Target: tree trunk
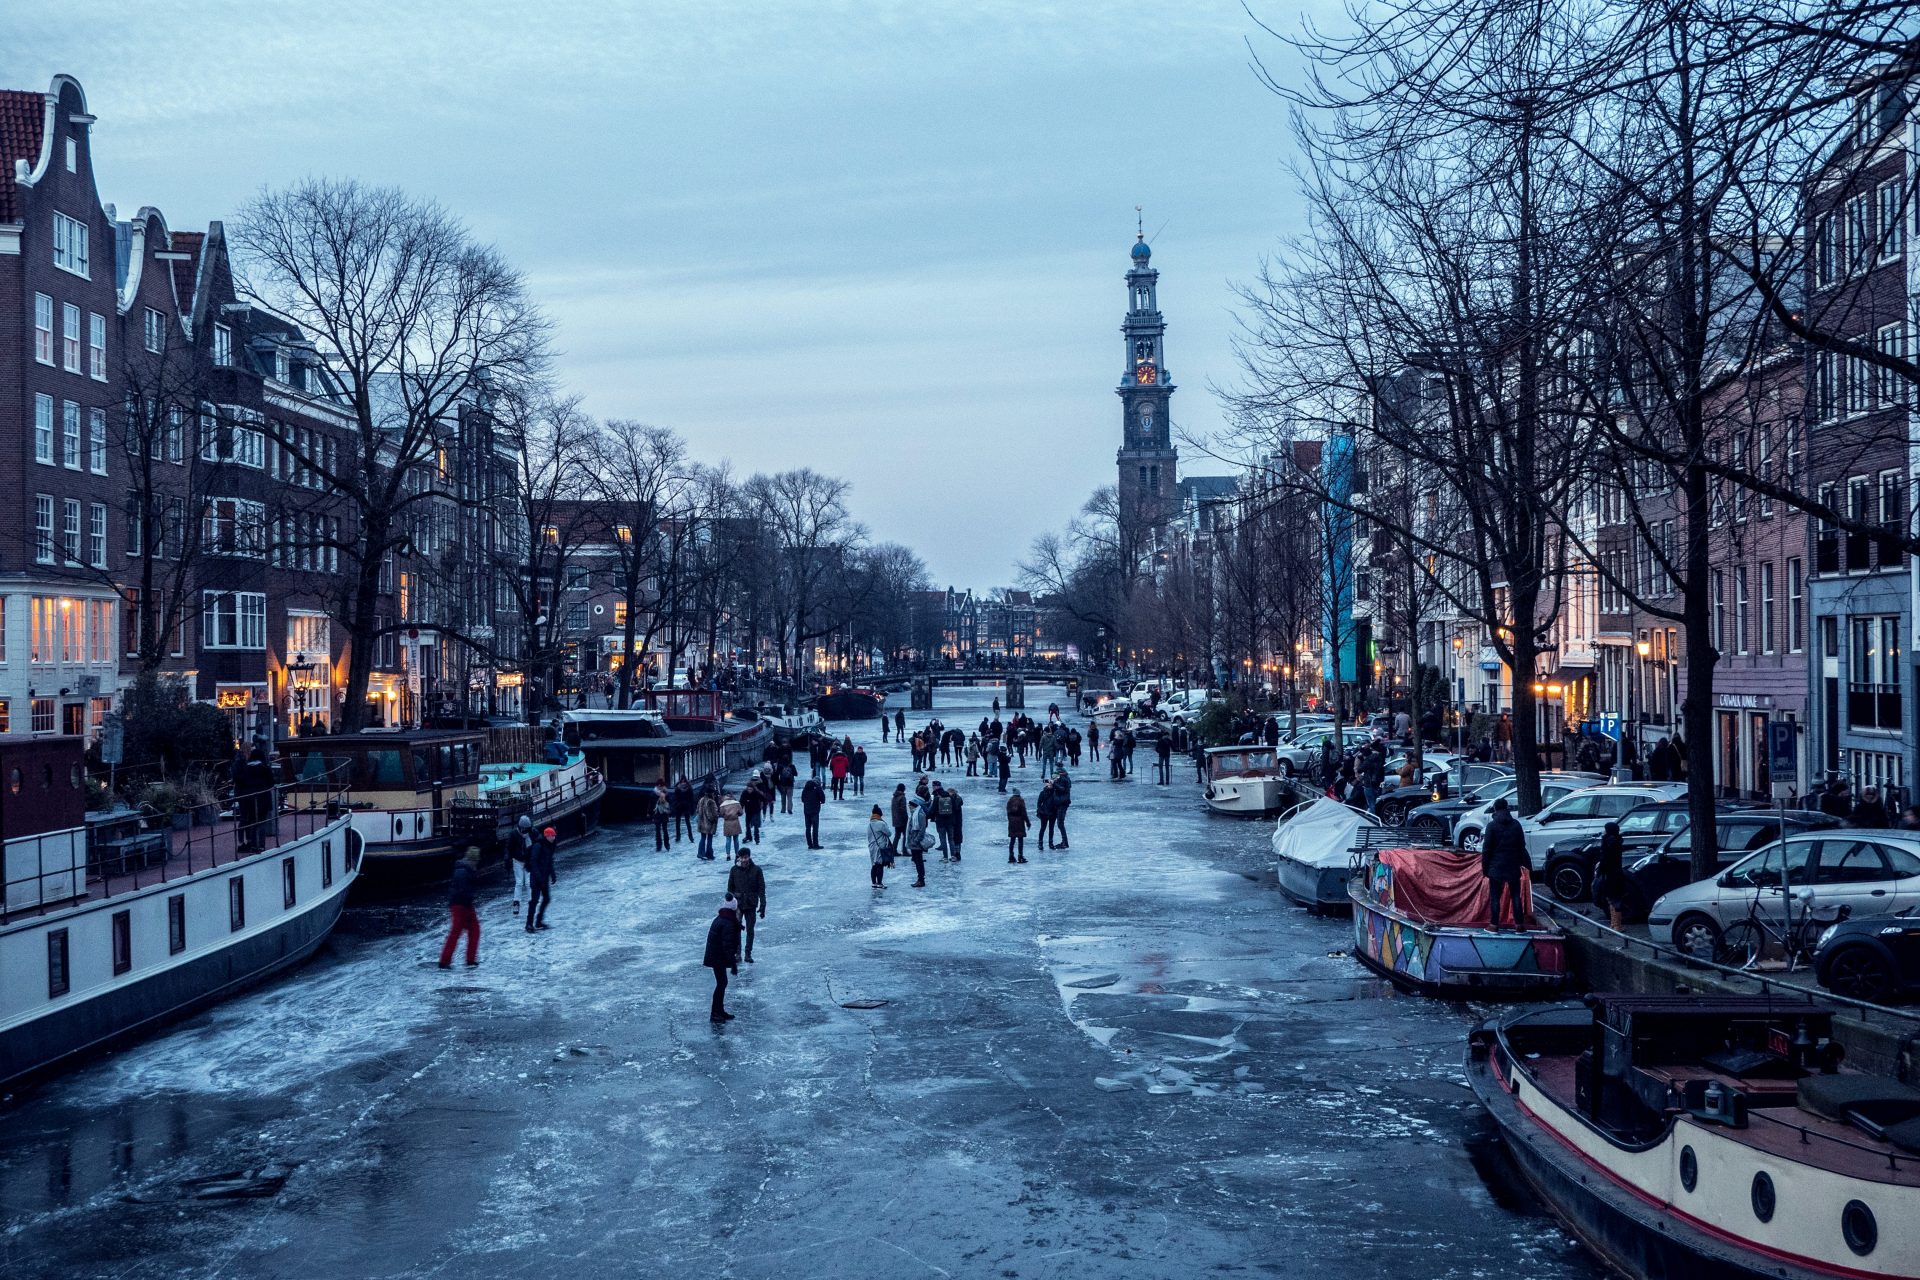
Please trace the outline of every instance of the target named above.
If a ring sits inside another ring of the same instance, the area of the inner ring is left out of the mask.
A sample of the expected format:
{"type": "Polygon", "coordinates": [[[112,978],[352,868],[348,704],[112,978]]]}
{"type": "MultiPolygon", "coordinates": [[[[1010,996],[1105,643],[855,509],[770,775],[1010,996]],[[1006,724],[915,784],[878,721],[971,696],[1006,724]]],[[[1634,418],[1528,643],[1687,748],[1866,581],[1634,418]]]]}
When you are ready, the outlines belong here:
{"type": "Polygon", "coordinates": [[[370,520],[363,525],[362,531],[366,553],[360,558],[348,622],[349,638],[349,662],[339,731],[344,734],[358,733],[366,725],[366,700],[372,672],[380,569],[389,531],[384,521],[370,520]]]}

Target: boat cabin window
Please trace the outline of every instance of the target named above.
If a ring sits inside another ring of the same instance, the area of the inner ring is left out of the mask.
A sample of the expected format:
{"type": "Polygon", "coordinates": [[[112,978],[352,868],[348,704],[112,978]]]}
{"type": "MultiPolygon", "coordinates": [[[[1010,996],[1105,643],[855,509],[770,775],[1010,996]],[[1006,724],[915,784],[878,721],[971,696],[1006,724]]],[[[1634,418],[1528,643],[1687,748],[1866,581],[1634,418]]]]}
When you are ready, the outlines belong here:
{"type": "Polygon", "coordinates": [[[398,788],[407,785],[401,752],[397,749],[368,750],[357,781],[370,788],[398,788]]]}
{"type": "Polygon", "coordinates": [[[1245,771],[1262,771],[1271,770],[1274,765],[1273,753],[1267,750],[1243,752],[1241,768],[1245,771]]]}

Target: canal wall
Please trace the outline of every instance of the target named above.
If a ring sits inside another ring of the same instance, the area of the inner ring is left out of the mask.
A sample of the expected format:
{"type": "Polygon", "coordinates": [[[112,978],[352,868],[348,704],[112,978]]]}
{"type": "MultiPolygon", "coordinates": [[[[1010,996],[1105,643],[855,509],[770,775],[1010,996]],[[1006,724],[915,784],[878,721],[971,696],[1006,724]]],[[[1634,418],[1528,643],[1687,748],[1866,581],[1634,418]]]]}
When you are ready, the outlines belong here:
{"type": "Polygon", "coordinates": [[[1566,931],[1569,969],[1578,988],[1588,991],[1621,991],[1651,995],[1710,993],[1775,996],[1784,1003],[1815,1003],[1834,1010],[1834,1036],[1846,1050],[1846,1062],[1855,1069],[1892,1076],[1909,1083],[1920,1083],[1920,1013],[1904,1009],[1869,1006],[1843,1000],[1818,987],[1809,971],[1787,976],[1735,972],[1690,961],[1645,940],[1610,932],[1578,913],[1554,905],[1549,912],[1566,931]]]}

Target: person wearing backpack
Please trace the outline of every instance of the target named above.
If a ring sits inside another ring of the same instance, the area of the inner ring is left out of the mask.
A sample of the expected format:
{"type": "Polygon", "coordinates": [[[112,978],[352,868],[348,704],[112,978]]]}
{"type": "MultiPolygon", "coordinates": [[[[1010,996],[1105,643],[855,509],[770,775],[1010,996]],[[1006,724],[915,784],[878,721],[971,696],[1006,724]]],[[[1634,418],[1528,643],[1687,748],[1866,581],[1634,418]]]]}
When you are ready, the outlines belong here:
{"type": "Polygon", "coordinates": [[[916,876],[914,887],[925,887],[925,855],[933,842],[927,833],[928,809],[926,802],[916,793],[908,798],[908,817],[907,850],[915,866],[916,876]]]}
{"type": "Polygon", "coordinates": [[[950,836],[954,794],[946,789],[936,780],[932,785],[932,824],[936,832],[942,861],[951,861],[950,836]]]}

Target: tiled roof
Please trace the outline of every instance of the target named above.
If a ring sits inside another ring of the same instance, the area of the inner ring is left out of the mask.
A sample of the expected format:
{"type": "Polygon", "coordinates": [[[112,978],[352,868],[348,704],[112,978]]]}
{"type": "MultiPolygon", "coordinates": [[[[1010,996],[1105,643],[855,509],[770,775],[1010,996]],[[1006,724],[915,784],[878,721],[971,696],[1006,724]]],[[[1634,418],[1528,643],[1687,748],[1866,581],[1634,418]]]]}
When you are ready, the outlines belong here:
{"type": "Polygon", "coordinates": [[[14,176],[14,163],[18,158],[27,160],[30,167],[38,162],[41,149],[46,101],[45,93],[19,90],[0,90],[0,221],[10,222],[18,219],[17,194],[14,176]]]}
{"type": "Polygon", "coordinates": [[[189,255],[184,259],[174,259],[168,263],[172,270],[176,304],[181,314],[190,320],[200,259],[200,251],[205,237],[204,233],[176,231],[171,236],[171,247],[174,252],[189,255]]]}

